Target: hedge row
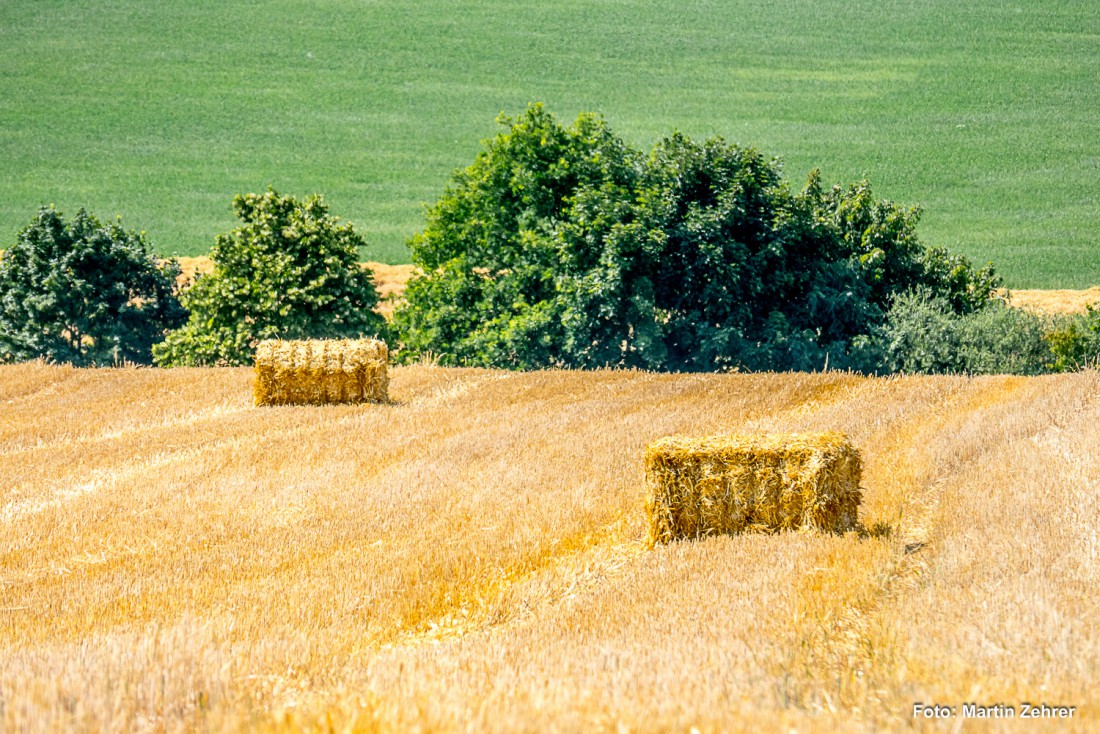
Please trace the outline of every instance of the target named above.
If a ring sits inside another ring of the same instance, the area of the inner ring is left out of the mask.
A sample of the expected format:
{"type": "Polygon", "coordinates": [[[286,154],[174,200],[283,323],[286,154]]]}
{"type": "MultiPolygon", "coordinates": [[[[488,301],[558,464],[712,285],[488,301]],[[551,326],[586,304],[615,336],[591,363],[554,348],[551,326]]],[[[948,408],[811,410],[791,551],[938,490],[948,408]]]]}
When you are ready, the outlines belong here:
{"type": "Polygon", "coordinates": [[[301,200],[273,191],[239,196],[232,202],[241,225],[216,239],[211,254],[214,270],[180,289],[178,264],[155,259],[144,237],[81,211],[69,222],[54,208],[43,208],[0,259],[0,363],[38,358],[83,365],[138,363],[164,366],[248,364],[255,343],[263,339],[384,337],[400,361],[432,352],[441,362],[524,369],[620,367],[670,371],[813,370],[827,366],[864,372],[1008,372],[1028,374],[1079,368],[1100,353],[1100,312],[1074,316],[1040,316],[1009,308],[994,295],[1000,283],[991,265],[977,270],[964,258],[922,244],[915,233],[920,211],[875,198],[867,181],[825,188],[816,172],[797,190],[784,179],[779,162],[716,138],[698,142],[674,133],[643,154],[617,137],[599,116],[584,113],[568,128],[537,104],[515,119],[500,117],[501,129],[470,166],[457,172],[409,247],[422,274],[411,280],[391,324],[379,317],[373,275],[356,262],[363,239],[314,196],[301,200]]]}

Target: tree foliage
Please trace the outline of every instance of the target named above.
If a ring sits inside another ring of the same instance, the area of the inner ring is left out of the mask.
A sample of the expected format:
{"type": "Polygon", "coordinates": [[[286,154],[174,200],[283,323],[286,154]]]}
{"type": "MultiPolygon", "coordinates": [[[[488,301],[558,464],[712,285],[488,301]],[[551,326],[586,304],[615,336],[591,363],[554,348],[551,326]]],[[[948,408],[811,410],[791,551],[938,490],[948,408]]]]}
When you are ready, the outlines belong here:
{"type": "Polygon", "coordinates": [[[83,209],[68,222],[61,213],[52,207],[40,209],[30,224],[19,233],[17,243],[0,256],[0,363],[40,358],[82,366],[96,366],[151,362],[151,347],[164,338],[166,332],[187,320],[174,288],[180,267],[173,261],[158,263],[141,234],[127,231],[118,222],[105,225],[83,209]]]}
{"type": "Polygon", "coordinates": [[[824,189],[815,171],[801,190],[793,191],[783,179],[778,162],[715,137],[700,143],[678,133],[661,140],[647,157],[621,142],[598,115],[582,114],[572,127],[563,127],[538,104],[516,119],[499,118],[504,130],[487,143],[472,165],[457,173],[439,201],[429,211],[427,228],[410,242],[413,258],[424,274],[409,282],[406,304],[396,312],[396,323],[409,354],[432,351],[445,363],[523,368],[624,366],[657,370],[810,369],[831,365],[876,370],[882,357],[868,340],[896,295],[917,286],[928,288],[963,313],[983,305],[998,282],[991,268],[976,270],[964,259],[921,244],[914,233],[920,212],[874,198],[867,182],[824,189]]]}
{"type": "Polygon", "coordinates": [[[350,225],[329,214],[321,196],[314,195],[302,201],[269,189],[265,193],[236,196],[232,205],[242,224],[228,234],[218,235],[210,255],[215,267],[210,274],[200,275],[181,297],[191,312],[190,321],[155,350],[156,361],[162,366],[232,364],[249,363],[257,340],[272,338],[342,338],[382,334],[386,324],[374,310],[378,300],[371,271],[358,265],[359,248],[365,243],[350,225]]]}

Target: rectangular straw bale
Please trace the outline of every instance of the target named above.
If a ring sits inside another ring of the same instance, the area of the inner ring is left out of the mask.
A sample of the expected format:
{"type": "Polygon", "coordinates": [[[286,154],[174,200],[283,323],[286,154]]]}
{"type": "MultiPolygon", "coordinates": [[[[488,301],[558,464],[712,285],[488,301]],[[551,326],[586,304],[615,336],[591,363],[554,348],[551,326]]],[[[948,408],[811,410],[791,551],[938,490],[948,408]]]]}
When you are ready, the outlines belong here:
{"type": "Polygon", "coordinates": [[[384,402],[388,400],[388,349],[384,342],[374,339],[352,340],[265,340],[257,345],[254,364],[254,396],[256,405],[310,404],[384,402]]]}
{"type": "Polygon", "coordinates": [[[821,529],[841,532],[856,528],[860,492],[861,455],[844,434],[833,432],[800,434],[760,434],[707,437],[670,436],[652,443],[645,452],[646,502],[649,544],[755,530],[821,529]]]}

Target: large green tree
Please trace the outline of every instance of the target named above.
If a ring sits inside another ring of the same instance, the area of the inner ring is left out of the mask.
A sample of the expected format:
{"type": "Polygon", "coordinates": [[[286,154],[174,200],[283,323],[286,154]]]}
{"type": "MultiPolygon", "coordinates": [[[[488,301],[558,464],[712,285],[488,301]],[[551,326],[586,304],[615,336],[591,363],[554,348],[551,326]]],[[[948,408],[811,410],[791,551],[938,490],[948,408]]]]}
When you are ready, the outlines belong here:
{"type": "Polygon", "coordinates": [[[562,238],[557,226],[579,219],[600,227],[615,217],[637,183],[636,156],[594,115],[580,115],[575,126],[565,130],[539,105],[518,120],[500,119],[509,129],[497,136],[468,169],[457,172],[451,185],[430,211],[427,229],[410,243],[413,259],[425,275],[411,279],[406,290],[407,304],[394,314],[408,353],[435,351],[445,363],[532,367],[564,363],[561,290],[565,280],[582,276],[600,262],[603,242],[562,238]],[[576,198],[581,191],[587,196],[582,202],[576,198]]]}
{"type": "Polygon", "coordinates": [[[269,338],[344,338],[383,334],[386,322],[374,311],[378,298],[371,271],[358,264],[358,253],[364,242],[352,226],[331,215],[321,197],[316,195],[300,200],[269,189],[265,193],[241,195],[234,198],[233,207],[242,224],[227,234],[219,235],[211,252],[213,272],[199,276],[181,297],[191,313],[189,322],[155,349],[156,362],[163,366],[196,365],[237,365],[251,362],[256,341],[269,338]]]}
{"type": "Polygon", "coordinates": [[[920,213],[875,198],[866,182],[824,190],[815,171],[797,192],[783,178],[777,161],[716,138],[699,143],[677,133],[661,140],[647,157],[628,147],[596,115],[582,114],[573,126],[565,128],[539,104],[515,119],[500,118],[504,128],[465,170],[459,171],[429,214],[426,230],[410,242],[413,258],[424,274],[409,282],[406,304],[396,312],[396,324],[409,353],[433,351],[445,362],[526,368],[625,366],[659,370],[808,369],[831,365],[875,370],[882,362],[870,339],[896,295],[920,285],[941,296],[961,313],[982,306],[998,282],[991,268],[976,270],[964,259],[922,245],[914,232],[920,213]]]}
{"type": "Polygon", "coordinates": [[[20,232],[17,242],[0,256],[0,363],[38,358],[84,366],[96,366],[151,362],[151,347],[164,338],[166,332],[187,320],[174,289],[180,268],[176,262],[157,262],[141,234],[125,230],[118,222],[105,225],[83,209],[68,222],[61,213],[52,207],[41,209],[30,224],[20,232]]]}

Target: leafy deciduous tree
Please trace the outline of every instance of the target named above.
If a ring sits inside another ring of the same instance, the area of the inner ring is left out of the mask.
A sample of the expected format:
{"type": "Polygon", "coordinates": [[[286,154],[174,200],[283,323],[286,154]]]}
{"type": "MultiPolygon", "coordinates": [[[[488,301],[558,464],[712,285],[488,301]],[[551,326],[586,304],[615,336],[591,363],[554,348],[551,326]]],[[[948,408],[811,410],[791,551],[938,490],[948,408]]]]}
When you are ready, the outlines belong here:
{"type": "Polygon", "coordinates": [[[187,316],[174,291],[179,268],[174,261],[158,263],[141,234],[124,230],[118,222],[106,226],[83,209],[69,222],[53,207],[40,209],[31,224],[19,234],[17,243],[0,257],[0,361],[19,361],[38,358],[84,366],[102,366],[127,362],[149,364],[152,346],[163,339],[167,331],[183,323],[187,316]]]}
{"type": "Polygon", "coordinates": [[[802,191],[791,191],[775,161],[715,138],[699,144],[677,133],[659,142],[648,157],[637,153],[615,136],[600,117],[583,113],[571,128],[564,128],[540,105],[532,105],[519,119],[500,118],[506,129],[488,142],[471,166],[457,173],[439,201],[430,209],[426,230],[410,242],[413,258],[424,274],[411,281],[395,322],[409,352],[434,351],[444,362],[520,368],[626,366],[659,370],[814,369],[829,361],[835,366],[877,370],[882,358],[869,342],[894,296],[920,285],[947,299],[960,313],[982,306],[998,282],[992,269],[974,270],[966,260],[921,245],[914,231],[920,212],[874,198],[866,182],[824,190],[815,171],[802,191]]]}
{"type": "Polygon", "coordinates": [[[251,361],[256,341],[268,338],[343,338],[382,334],[386,324],[374,310],[378,300],[371,271],[360,266],[357,255],[364,242],[351,226],[330,215],[321,197],[314,195],[302,201],[269,189],[265,193],[236,196],[232,205],[243,224],[229,233],[218,236],[210,254],[215,267],[209,275],[200,275],[181,297],[191,312],[190,321],[154,350],[157,363],[163,366],[229,364],[243,364],[251,361]]]}

